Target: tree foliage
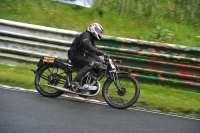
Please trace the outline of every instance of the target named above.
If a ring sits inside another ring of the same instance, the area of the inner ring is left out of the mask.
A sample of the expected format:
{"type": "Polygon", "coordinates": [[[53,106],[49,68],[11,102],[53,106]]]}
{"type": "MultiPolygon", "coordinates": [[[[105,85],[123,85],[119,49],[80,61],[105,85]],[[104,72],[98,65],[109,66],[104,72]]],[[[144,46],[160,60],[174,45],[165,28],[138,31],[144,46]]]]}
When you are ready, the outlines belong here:
{"type": "Polygon", "coordinates": [[[144,17],[144,16],[148,17],[157,18],[167,18],[171,20],[175,21],[179,23],[184,23],[189,24],[200,25],[200,0],[150,0],[117,0],[119,1],[113,0],[96,0],[96,7],[100,9],[101,13],[108,11],[110,12],[129,15],[135,17],[144,17]]]}

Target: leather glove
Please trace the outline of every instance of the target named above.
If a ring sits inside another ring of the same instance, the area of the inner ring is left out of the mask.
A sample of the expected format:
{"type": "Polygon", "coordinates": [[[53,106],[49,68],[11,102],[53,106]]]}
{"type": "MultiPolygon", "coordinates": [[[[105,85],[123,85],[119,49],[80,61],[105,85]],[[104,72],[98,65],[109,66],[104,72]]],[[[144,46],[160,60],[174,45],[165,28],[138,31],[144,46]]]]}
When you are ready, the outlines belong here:
{"type": "Polygon", "coordinates": [[[103,56],[106,57],[110,56],[109,55],[108,53],[104,52],[103,51],[103,56]]]}
{"type": "Polygon", "coordinates": [[[98,49],[96,53],[98,56],[103,55],[105,57],[106,57],[110,56],[105,52],[99,50],[98,49]]]}
{"type": "Polygon", "coordinates": [[[96,53],[98,56],[103,55],[103,52],[99,50],[97,50],[96,53]]]}

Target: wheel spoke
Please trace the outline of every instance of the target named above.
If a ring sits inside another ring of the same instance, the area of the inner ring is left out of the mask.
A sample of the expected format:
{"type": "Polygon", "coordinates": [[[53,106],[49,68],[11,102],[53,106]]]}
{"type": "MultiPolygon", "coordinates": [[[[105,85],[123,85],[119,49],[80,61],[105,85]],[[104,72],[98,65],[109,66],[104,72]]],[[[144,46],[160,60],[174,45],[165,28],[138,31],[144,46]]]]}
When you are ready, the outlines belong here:
{"type": "Polygon", "coordinates": [[[44,75],[40,75],[42,76],[40,77],[46,80],[48,80],[48,77],[44,75]]]}
{"type": "Polygon", "coordinates": [[[53,73],[49,70],[51,69],[49,68],[47,69],[49,73],[53,73]]]}
{"type": "Polygon", "coordinates": [[[45,67],[41,72],[38,73],[42,73],[37,75],[39,76],[38,79],[37,84],[38,84],[40,88],[39,90],[41,90],[42,88],[43,93],[48,94],[46,95],[51,94],[55,94],[59,92],[59,91],[53,88],[46,86],[44,85],[46,84],[62,87],[64,87],[66,81],[66,77],[68,76],[64,71],[63,69],[59,67],[47,66],[46,65],[46,69],[45,67]]]}

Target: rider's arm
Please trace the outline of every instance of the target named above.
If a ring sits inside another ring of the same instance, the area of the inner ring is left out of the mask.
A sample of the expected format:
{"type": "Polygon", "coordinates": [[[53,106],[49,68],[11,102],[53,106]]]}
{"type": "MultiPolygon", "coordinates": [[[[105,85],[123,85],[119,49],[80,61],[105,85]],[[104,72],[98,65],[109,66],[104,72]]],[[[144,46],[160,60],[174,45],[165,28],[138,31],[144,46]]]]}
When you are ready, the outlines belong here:
{"type": "Polygon", "coordinates": [[[83,39],[84,48],[89,52],[91,53],[95,52],[96,54],[97,48],[94,46],[93,46],[91,41],[87,38],[83,39]]]}
{"type": "Polygon", "coordinates": [[[85,49],[90,53],[93,53],[94,55],[94,53],[98,55],[102,55],[102,52],[97,49],[93,44],[91,40],[90,35],[89,37],[86,33],[86,35],[83,35],[82,38],[83,39],[81,39],[85,49]]]}

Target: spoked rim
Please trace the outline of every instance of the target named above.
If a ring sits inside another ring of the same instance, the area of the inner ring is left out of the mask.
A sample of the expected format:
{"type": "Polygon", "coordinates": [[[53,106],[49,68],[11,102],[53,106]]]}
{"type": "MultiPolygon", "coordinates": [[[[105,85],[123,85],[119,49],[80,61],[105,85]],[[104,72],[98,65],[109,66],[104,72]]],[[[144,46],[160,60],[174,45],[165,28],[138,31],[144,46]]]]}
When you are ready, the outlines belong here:
{"type": "Polygon", "coordinates": [[[45,84],[57,86],[62,87],[66,86],[65,85],[66,80],[65,80],[67,75],[61,68],[57,67],[48,66],[47,68],[42,71],[39,77],[39,85],[41,88],[43,92],[51,94],[49,93],[56,93],[59,91],[55,89],[47,86],[45,86],[45,84]]]}

